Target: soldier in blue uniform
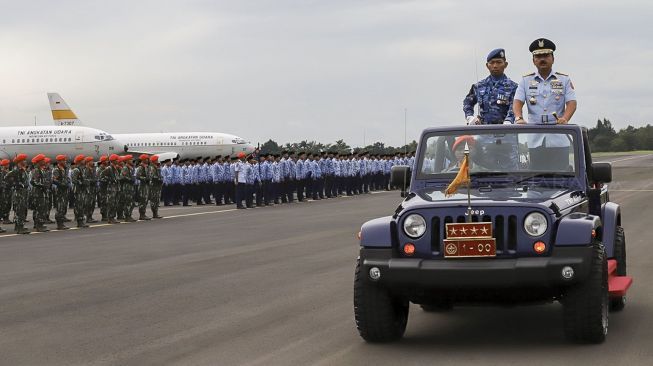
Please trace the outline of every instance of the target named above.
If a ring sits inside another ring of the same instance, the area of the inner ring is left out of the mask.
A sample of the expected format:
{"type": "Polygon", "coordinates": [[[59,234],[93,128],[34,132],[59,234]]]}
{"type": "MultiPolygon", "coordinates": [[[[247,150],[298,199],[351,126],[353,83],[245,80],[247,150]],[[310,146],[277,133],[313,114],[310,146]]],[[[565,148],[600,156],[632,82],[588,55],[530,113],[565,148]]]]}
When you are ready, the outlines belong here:
{"type": "MultiPolygon", "coordinates": [[[[486,66],[490,73],[488,77],[474,84],[463,102],[463,109],[468,124],[491,124],[514,123],[513,102],[517,84],[504,74],[507,64],[504,49],[499,48],[491,51],[486,58],[486,66]],[[474,106],[477,102],[479,106],[479,116],[474,116],[474,106]]],[[[516,170],[518,166],[518,147],[516,135],[502,137],[501,141],[488,137],[482,137],[478,139],[479,147],[478,151],[479,155],[475,160],[481,165],[490,170],[516,170]]],[[[415,158],[407,157],[407,164],[412,165],[415,158]]]]}
{"type": "Polygon", "coordinates": [[[506,76],[504,72],[508,64],[506,61],[504,49],[499,48],[491,51],[486,58],[486,66],[490,73],[488,77],[472,85],[469,92],[463,101],[463,110],[468,124],[500,124],[505,122],[510,123],[514,123],[514,115],[512,109],[513,98],[517,87],[517,84],[506,76]],[[474,106],[478,103],[479,107],[479,116],[474,116],[474,106]]]}
{"type": "MultiPolygon", "coordinates": [[[[572,118],[577,106],[576,97],[573,84],[567,74],[553,71],[555,44],[548,39],[540,38],[532,42],[529,49],[533,57],[533,62],[537,69],[537,72],[524,75],[518,86],[513,107],[517,124],[566,124],[572,118]],[[523,107],[527,101],[528,123],[523,118],[523,107]]],[[[569,165],[569,141],[564,135],[538,134],[528,139],[529,157],[531,168],[542,170],[566,170],[569,165]]]]}

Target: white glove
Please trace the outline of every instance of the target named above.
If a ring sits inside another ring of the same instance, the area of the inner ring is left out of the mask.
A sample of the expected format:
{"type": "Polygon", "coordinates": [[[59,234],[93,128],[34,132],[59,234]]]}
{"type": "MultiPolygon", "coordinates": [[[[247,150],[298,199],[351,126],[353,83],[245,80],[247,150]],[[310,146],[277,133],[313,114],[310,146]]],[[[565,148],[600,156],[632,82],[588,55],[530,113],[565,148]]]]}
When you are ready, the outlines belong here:
{"type": "Polygon", "coordinates": [[[473,125],[480,124],[480,121],[478,117],[470,115],[471,116],[466,117],[468,124],[469,125],[473,125]]]}

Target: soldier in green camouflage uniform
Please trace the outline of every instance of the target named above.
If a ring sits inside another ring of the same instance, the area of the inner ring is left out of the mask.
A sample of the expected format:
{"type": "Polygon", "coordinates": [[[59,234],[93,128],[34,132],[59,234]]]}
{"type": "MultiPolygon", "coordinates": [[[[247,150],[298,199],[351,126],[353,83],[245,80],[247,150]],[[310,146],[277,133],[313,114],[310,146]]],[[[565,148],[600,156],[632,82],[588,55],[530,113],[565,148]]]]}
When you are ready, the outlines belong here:
{"type": "Polygon", "coordinates": [[[116,215],[118,207],[118,200],[119,184],[118,180],[119,176],[119,169],[117,165],[119,157],[115,154],[113,154],[109,157],[110,165],[103,169],[100,175],[100,183],[105,186],[107,194],[106,207],[107,222],[110,224],[115,224],[119,223],[116,219],[116,215]]]}
{"type": "Polygon", "coordinates": [[[152,218],[159,219],[163,217],[158,214],[159,203],[160,204],[163,182],[160,165],[158,161],[158,156],[155,155],[150,158],[149,174],[151,183],[149,189],[149,202],[152,213],[152,218]]]}
{"type": "Polygon", "coordinates": [[[28,205],[28,175],[26,169],[26,163],[27,155],[23,154],[19,154],[13,161],[18,165],[7,174],[6,178],[9,185],[13,188],[12,203],[14,211],[15,232],[19,234],[27,234],[31,232],[23,226],[27,217],[28,205]]]}
{"type": "Polygon", "coordinates": [[[98,187],[97,200],[101,215],[101,221],[105,222],[108,221],[107,210],[107,194],[108,196],[107,188],[107,184],[101,179],[103,172],[107,167],[107,156],[102,156],[100,159],[100,163],[96,169],[96,176],[98,180],[98,187]]]}
{"type": "Polygon", "coordinates": [[[122,167],[119,179],[121,183],[120,188],[121,190],[120,195],[121,197],[119,201],[120,203],[119,208],[122,212],[122,216],[125,222],[135,222],[132,216],[134,205],[134,169],[132,165],[132,159],[131,155],[124,156],[124,166],[122,167]]]}
{"type": "MultiPolygon", "coordinates": [[[[11,187],[7,184],[6,180],[6,176],[8,172],[8,168],[10,161],[7,159],[3,159],[0,163],[0,218],[3,224],[10,224],[9,218],[9,214],[11,206],[11,200],[12,192],[11,187]]],[[[0,233],[7,231],[1,228],[0,228],[0,233]]]]}
{"type": "Polygon", "coordinates": [[[45,200],[46,202],[45,219],[44,223],[49,224],[54,223],[50,218],[51,211],[53,206],[52,181],[52,172],[51,159],[47,157],[45,159],[44,181],[45,188],[45,196],[46,194],[45,200]]]}
{"type": "Polygon", "coordinates": [[[68,200],[70,180],[67,172],[66,161],[66,155],[58,155],[56,158],[57,162],[57,166],[52,169],[52,174],[53,197],[55,209],[55,220],[57,224],[57,229],[62,230],[69,229],[64,224],[68,207],[68,200]]]}
{"type": "Polygon", "coordinates": [[[30,183],[31,183],[32,189],[31,196],[32,194],[33,215],[34,229],[38,232],[45,232],[49,231],[45,225],[45,216],[47,211],[46,202],[46,189],[47,189],[44,175],[46,168],[45,157],[43,154],[39,154],[32,159],[32,163],[34,164],[34,168],[32,171],[30,183]]]}
{"type": "Polygon", "coordinates": [[[96,205],[97,185],[97,178],[95,169],[93,159],[92,157],[86,157],[85,162],[86,160],[85,179],[88,185],[87,184],[85,195],[85,205],[86,223],[95,223],[98,221],[93,218],[93,213],[95,209],[96,205]]]}
{"type": "Polygon", "coordinates": [[[87,188],[87,183],[85,176],[84,155],[77,155],[74,160],[75,167],[73,169],[71,173],[71,179],[73,187],[74,201],[74,214],[78,229],[79,228],[86,228],[89,226],[85,224],[85,196],[87,188]]]}
{"type": "Polygon", "coordinates": [[[141,162],[139,166],[136,170],[136,177],[139,182],[138,193],[139,215],[139,220],[148,220],[152,219],[146,216],[146,209],[149,197],[150,176],[149,173],[149,155],[144,154],[139,157],[141,162]]]}

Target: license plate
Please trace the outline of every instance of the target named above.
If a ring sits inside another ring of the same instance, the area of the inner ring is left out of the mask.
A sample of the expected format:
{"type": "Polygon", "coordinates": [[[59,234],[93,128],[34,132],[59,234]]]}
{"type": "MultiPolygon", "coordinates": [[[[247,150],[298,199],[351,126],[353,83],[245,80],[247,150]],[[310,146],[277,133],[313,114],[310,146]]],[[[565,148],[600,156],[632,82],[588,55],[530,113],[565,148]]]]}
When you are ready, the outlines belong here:
{"type": "Polygon", "coordinates": [[[458,239],[454,240],[446,239],[444,241],[444,254],[445,258],[474,257],[496,257],[496,242],[494,238],[479,238],[477,239],[458,239]]]}

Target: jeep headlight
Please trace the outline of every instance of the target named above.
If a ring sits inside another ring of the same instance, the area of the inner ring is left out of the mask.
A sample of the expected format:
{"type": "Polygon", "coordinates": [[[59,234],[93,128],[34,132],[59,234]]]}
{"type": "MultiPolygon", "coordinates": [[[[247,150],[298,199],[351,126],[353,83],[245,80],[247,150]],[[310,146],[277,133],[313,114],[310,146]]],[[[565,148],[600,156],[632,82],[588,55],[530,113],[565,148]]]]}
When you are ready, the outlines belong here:
{"type": "Polygon", "coordinates": [[[412,214],[407,216],[403,224],[404,231],[409,237],[414,238],[419,238],[425,233],[426,229],[426,223],[424,219],[421,215],[417,214],[412,214]]]}
{"type": "Polygon", "coordinates": [[[524,228],[527,233],[533,237],[537,237],[542,235],[546,232],[547,228],[547,222],[546,217],[542,214],[538,212],[533,212],[526,216],[524,223],[524,228]]]}

